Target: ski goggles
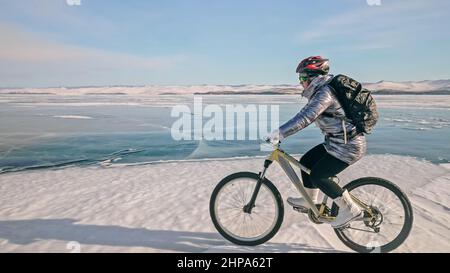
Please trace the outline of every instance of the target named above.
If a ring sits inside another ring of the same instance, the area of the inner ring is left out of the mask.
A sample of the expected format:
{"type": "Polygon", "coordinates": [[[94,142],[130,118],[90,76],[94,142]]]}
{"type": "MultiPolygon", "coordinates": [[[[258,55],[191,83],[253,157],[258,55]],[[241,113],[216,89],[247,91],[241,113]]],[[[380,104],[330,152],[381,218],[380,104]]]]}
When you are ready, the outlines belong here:
{"type": "Polygon", "coordinates": [[[308,75],[300,73],[299,75],[299,79],[300,83],[302,83],[308,81],[310,78],[308,75]]]}

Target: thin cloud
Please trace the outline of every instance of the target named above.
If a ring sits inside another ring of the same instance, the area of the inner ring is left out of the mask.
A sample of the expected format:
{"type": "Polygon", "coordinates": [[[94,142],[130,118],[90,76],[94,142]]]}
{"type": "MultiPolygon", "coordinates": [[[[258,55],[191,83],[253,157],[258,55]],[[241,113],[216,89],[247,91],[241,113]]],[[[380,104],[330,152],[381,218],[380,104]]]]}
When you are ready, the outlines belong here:
{"type": "Polygon", "coordinates": [[[47,30],[48,26],[52,29],[63,29],[68,35],[72,32],[83,32],[84,36],[96,37],[114,33],[117,29],[117,23],[107,18],[101,14],[95,13],[84,13],[80,16],[79,9],[87,9],[89,2],[85,3],[81,6],[69,6],[65,0],[16,0],[12,1],[4,1],[0,10],[0,16],[4,21],[21,25],[24,23],[19,18],[27,18],[31,24],[35,24],[36,29],[47,30]],[[103,31],[98,31],[99,28],[103,31]]]}
{"type": "Polygon", "coordinates": [[[188,58],[183,55],[144,57],[121,53],[112,52],[99,49],[82,47],[49,40],[35,33],[26,31],[16,26],[5,24],[0,24],[0,35],[2,42],[0,45],[0,72],[4,81],[8,81],[8,75],[16,79],[22,77],[23,79],[40,77],[46,82],[57,74],[68,72],[72,75],[84,75],[84,81],[91,77],[91,82],[95,82],[96,74],[101,74],[104,76],[110,73],[113,78],[115,74],[122,72],[138,71],[140,74],[153,73],[170,69],[188,58]]]}
{"type": "Polygon", "coordinates": [[[379,7],[371,7],[367,6],[326,18],[322,18],[309,29],[299,34],[296,39],[301,45],[310,44],[318,45],[326,44],[332,40],[334,45],[340,39],[346,41],[350,44],[342,46],[338,44],[334,47],[335,51],[369,50],[387,48],[393,47],[409,41],[417,36],[417,32],[428,33],[432,33],[432,26],[423,23],[431,19],[441,16],[445,16],[445,12],[439,7],[445,2],[433,1],[410,1],[406,2],[399,1],[386,3],[379,7]],[[434,6],[429,2],[437,2],[434,6]]]}

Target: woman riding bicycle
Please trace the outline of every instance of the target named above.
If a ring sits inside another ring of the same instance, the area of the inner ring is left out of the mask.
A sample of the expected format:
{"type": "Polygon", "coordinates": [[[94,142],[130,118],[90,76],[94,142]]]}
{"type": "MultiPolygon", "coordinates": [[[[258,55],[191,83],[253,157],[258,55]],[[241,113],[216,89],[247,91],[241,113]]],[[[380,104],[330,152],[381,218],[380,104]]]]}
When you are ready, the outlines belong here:
{"type": "MultiPolygon", "coordinates": [[[[334,76],[328,75],[329,69],[329,60],[318,56],[312,56],[301,61],[296,70],[299,75],[300,82],[304,89],[302,95],[308,99],[308,103],[294,117],[272,133],[269,138],[270,142],[274,144],[315,122],[325,136],[325,142],[316,146],[303,155],[300,160],[301,164],[310,169],[311,173],[302,172],[303,183],[308,194],[312,199],[314,203],[318,203],[319,188],[325,194],[334,200],[339,208],[339,212],[335,220],[330,223],[335,228],[341,228],[362,215],[362,211],[357,204],[353,201],[348,192],[335,183],[331,178],[341,172],[349,166],[362,158],[366,151],[366,142],[364,134],[358,132],[354,124],[345,117],[345,113],[340,103],[328,84],[334,76]]],[[[308,208],[307,201],[303,198],[290,198],[286,201],[292,206],[302,208],[308,208]]]]}

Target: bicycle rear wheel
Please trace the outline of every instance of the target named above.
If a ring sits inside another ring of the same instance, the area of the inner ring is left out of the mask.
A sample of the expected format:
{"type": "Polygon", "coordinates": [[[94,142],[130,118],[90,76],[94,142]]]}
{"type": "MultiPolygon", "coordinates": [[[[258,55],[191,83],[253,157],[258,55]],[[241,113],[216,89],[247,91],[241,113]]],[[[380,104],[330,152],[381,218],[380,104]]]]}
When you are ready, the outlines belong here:
{"type": "MultiPolygon", "coordinates": [[[[406,195],[396,185],[389,181],[384,179],[372,177],[365,177],[351,182],[344,187],[353,195],[370,207],[374,213],[375,217],[371,217],[366,211],[364,214],[364,220],[351,222],[350,226],[340,229],[335,229],[335,232],[341,241],[350,248],[358,252],[389,252],[400,246],[407,238],[412,228],[413,218],[413,213],[411,204],[406,195]]],[[[337,215],[338,209],[337,205],[333,203],[331,215],[337,215]]]]}
{"type": "Polygon", "coordinates": [[[241,172],[230,175],[220,181],[212,193],[210,201],[210,215],[214,225],[220,234],[225,238],[231,242],[240,245],[255,246],[263,243],[269,240],[276,234],[280,227],[284,216],[284,209],[281,195],[274,185],[268,180],[264,178],[256,199],[255,204],[250,213],[244,211],[244,208],[250,200],[259,179],[259,175],[254,173],[246,172],[241,172]]]}

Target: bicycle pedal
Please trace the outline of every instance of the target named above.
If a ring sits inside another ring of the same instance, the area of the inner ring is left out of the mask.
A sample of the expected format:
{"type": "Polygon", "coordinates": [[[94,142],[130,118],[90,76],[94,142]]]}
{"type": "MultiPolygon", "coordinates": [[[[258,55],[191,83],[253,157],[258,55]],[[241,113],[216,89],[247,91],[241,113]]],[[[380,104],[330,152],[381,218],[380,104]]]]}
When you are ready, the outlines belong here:
{"type": "Polygon", "coordinates": [[[303,207],[299,207],[293,206],[294,211],[296,211],[300,213],[308,213],[309,209],[303,207]]]}

